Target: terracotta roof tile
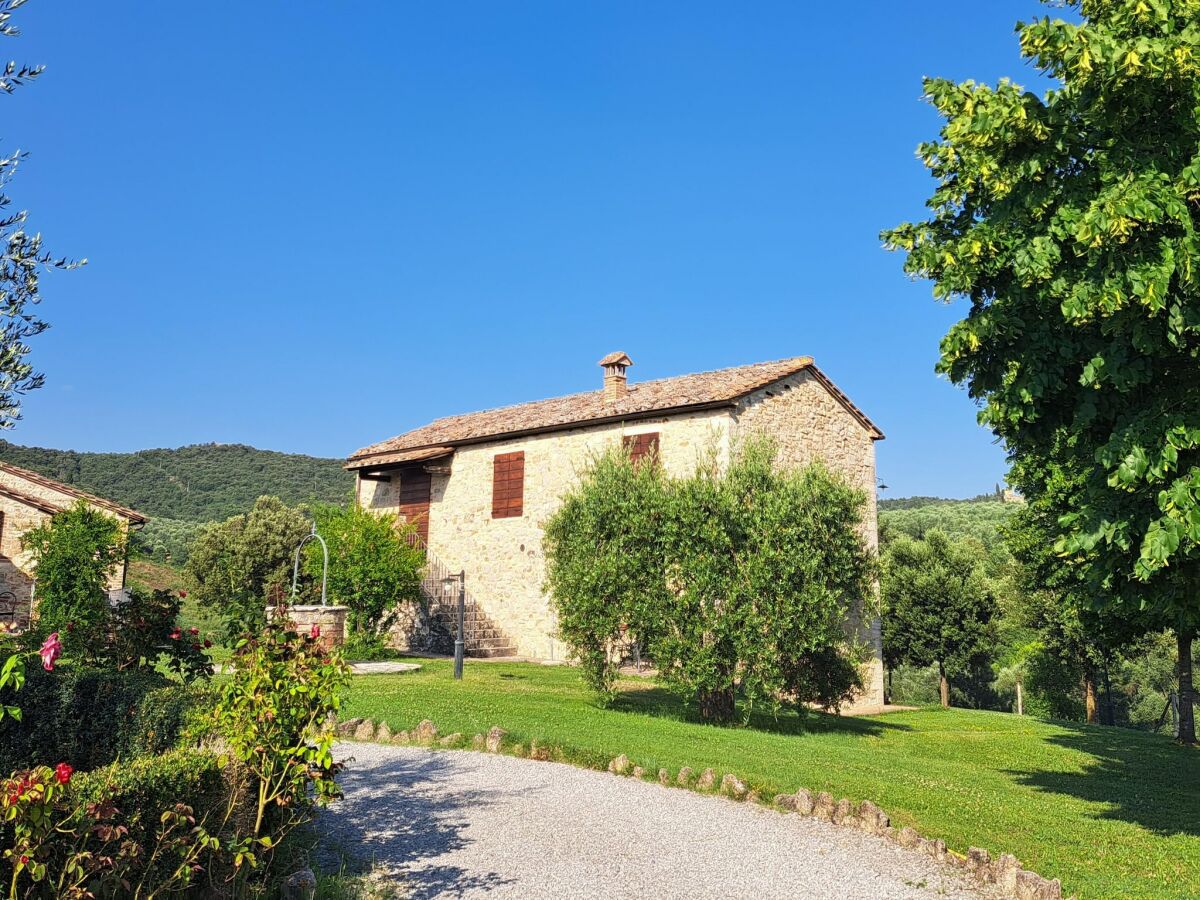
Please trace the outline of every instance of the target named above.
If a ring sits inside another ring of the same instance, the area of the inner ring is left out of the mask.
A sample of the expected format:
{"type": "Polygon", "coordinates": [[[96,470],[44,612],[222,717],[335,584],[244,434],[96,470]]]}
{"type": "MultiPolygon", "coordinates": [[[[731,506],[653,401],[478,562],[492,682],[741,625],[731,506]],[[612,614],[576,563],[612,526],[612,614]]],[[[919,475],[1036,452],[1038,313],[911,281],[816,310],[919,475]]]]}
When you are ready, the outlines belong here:
{"type": "MultiPolygon", "coordinates": [[[[95,505],[108,510],[128,519],[135,524],[141,524],[146,522],[145,516],[131,509],[124,507],[109,500],[68,485],[27,469],[4,462],[0,462],[0,469],[23,479],[61,492],[73,497],[86,500],[95,505]]],[[[8,487],[7,491],[14,494],[22,493],[8,487]]],[[[49,501],[40,500],[37,502],[50,506],[49,501]]],[[[37,507],[36,503],[29,504],[37,507]]]]}
{"type": "Polygon", "coordinates": [[[834,394],[875,436],[882,437],[877,428],[815,368],[811,357],[803,356],[719,370],[631,384],[626,394],[615,400],[606,400],[601,390],[439,419],[425,426],[359,450],[350,456],[347,468],[390,463],[392,455],[424,448],[446,449],[461,444],[512,435],[550,431],[601,421],[643,418],[660,413],[731,404],[745,395],[799,371],[811,369],[834,394]]]}

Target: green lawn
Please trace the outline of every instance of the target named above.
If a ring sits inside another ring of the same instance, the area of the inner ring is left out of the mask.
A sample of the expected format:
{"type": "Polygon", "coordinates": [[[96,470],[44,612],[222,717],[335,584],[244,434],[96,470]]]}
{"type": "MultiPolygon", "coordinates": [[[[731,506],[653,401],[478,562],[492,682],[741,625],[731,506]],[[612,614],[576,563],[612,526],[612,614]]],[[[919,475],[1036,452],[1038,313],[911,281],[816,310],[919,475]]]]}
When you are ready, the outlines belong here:
{"type": "Polygon", "coordinates": [[[466,680],[456,684],[447,661],[422,659],[418,674],[356,677],[345,715],[371,717],[399,731],[430,717],[443,733],[476,734],[500,724],[516,740],[538,739],[559,747],[576,763],[600,767],[622,752],[649,770],[709,767],[735,773],[768,796],[802,787],[880,803],[897,827],[908,825],[964,854],[971,845],[1014,854],[1031,869],[1063,881],[1064,893],[1088,897],[1194,897],[1200,893],[1200,752],[1179,747],[1164,738],[1126,730],[1046,722],[997,713],[933,709],[853,719],[816,714],[759,719],[749,728],[719,728],[692,722],[678,702],[648,679],[624,679],[614,708],[597,708],[571,668],[512,663],[467,663],[466,680]]]}

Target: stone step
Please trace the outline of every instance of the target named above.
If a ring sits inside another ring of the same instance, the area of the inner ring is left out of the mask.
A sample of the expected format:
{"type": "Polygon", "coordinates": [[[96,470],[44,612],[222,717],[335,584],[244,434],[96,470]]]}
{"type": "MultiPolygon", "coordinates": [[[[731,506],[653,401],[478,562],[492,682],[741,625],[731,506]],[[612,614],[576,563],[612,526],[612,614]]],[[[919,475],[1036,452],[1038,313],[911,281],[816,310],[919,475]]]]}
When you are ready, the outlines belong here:
{"type": "Polygon", "coordinates": [[[509,646],[504,647],[468,649],[466,651],[467,655],[478,658],[497,658],[514,657],[517,655],[515,647],[509,646]]]}

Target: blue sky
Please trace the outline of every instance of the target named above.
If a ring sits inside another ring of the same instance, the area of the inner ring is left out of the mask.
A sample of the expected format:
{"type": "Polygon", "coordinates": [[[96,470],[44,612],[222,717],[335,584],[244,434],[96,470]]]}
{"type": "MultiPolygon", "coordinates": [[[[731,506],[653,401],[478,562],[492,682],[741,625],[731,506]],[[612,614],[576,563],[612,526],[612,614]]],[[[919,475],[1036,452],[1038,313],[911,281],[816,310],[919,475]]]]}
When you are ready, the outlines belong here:
{"type": "Polygon", "coordinates": [[[32,152],[10,192],[57,253],[88,257],[85,269],[45,278],[43,314],[54,327],[36,340],[33,361],[48,377],[8,440],[79,450],[129,450],[218,440],[335,457],[442,415],[597,388],[601,355],[622,348],[634,358],[634,381],[808,353],[883,428],[878,469],[892,496],[977,494],[1004,477],[1004,459],[964,392],[934,375],[938,339],[964,309],[938,305],[879,245],[879,230],[919,214],[933,183],[913,154],[918,142],[936,135],[939,120],[920,99],[922,75],[1038,83],[1018,54],[1013,24],[1047,11],[1033,0],[778,4],[271,2],[221,4],[33,1],[15,17],[24,35],[0,45],[7,57],[48,65],[42,81],[1,100],[0,149],[32,152]]]}

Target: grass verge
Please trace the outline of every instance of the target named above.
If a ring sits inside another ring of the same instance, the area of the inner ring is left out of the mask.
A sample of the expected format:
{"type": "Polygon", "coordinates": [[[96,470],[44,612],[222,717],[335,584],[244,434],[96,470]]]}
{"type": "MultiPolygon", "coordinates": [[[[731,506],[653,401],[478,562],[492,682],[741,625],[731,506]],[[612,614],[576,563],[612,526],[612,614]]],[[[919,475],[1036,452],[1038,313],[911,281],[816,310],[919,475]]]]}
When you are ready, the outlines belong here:
{"type": "Polygon", "coordinates": [[[1063,881],[1064,893],[1088,897],[1195,897],[1200,875],[1200,754],[1158,736],[1125,730],[1037,720],[998,713],[933,709],[854,719],[821,714],[757,716],[749,727],[715,727],[697,723],[675,697],[648,679],[623,678],[617,702],[606,710],[595,705],[572,668],[516,663],[469,663],[465,680],[454,682],[448,661],[421,659],[421,672],[356,677],[344,715],[386,721],[393,730],[409,729],[427,717],[443,732],[482,733],[495,724],[508,730],[512,741],[537,740],[554,746],[570,762],[599,769],[622,752],[647,770],[714,767],[719,773],[733,772],[767,797],[802,787],[880,804],[898,827],[907,825],[963,854],[971,846],[1015,854],[1027,868],[1063,881]]]}

